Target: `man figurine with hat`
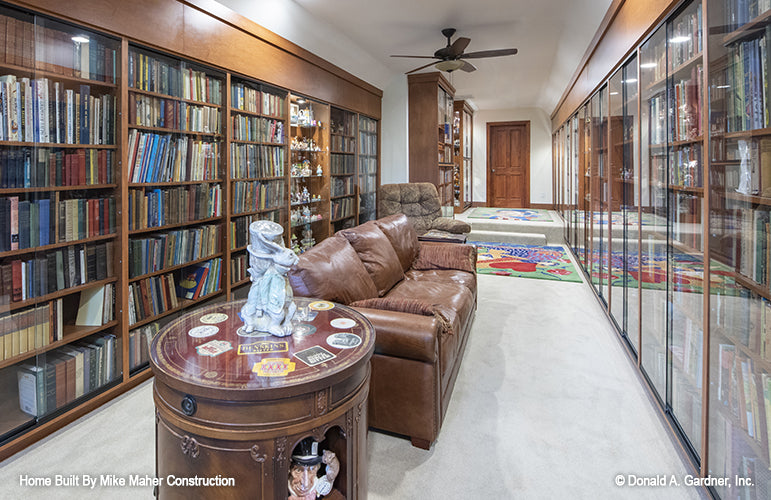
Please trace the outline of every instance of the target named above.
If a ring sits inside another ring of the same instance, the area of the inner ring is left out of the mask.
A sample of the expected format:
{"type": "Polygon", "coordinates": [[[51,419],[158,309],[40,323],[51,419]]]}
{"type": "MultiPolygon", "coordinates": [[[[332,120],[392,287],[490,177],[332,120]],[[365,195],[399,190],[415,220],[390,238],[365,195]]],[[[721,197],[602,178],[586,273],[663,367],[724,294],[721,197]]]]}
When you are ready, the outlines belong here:
{"type": "Polygon", "coordinates": [[[291,460],[288,482],[289,494],[288,500],[314,500],[318,497],[323,497],[331,492],[333,483],[339,472],[340,464],[334,453],[328,450],[323,451],[322,455],[318,454],[318,443],[310,436],[302,440],[295,448],[291,460]],[[326,465],[325,474],[319,478],[317,475],[322,463],[326,465]]]}

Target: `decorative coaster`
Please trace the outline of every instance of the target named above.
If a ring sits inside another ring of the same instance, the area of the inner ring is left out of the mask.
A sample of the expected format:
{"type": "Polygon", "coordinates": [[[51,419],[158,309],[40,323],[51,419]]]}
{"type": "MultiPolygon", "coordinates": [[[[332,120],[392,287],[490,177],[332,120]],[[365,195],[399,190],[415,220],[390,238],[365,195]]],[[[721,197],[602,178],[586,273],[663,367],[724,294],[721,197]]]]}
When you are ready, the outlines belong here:
{"type": "Polygon", "coordinates": [[[362,343],[362,339],[357,335],[347,332],[333,334],[327,337],[327,343],[332,347],[343,349],[348,349],[358,347],[362,343]]]}
{"type": "Polygon", "coordinates": [[[330,322],[330,325],[336,328],[342,329],[351,328],[356,325],[355,321],[349,318],[336,318],[330,322]]]}
{"type": "Polygon", "coordinates": [[[193,327],[188,333],[191,337],[198,338],[203,338],[212,336],[218,333],[219,329],[218,327],[211,325],[202,325],[204,326],[193,327]]]}

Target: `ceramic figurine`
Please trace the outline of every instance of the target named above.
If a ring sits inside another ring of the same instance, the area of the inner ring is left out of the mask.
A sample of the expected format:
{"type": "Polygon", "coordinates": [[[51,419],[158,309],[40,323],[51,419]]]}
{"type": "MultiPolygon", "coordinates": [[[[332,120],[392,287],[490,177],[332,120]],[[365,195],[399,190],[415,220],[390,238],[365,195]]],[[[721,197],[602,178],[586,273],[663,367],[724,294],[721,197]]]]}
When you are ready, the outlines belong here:
{"type": "Polygon", "coordinates": [[[318,176],[322,176],[323,174],[323,169],[321,164],[318,164],[316,170],[316,175],[318,176]]]}
{"type": "Polygon", "coordinates": [[[306,203],[310,201],[310,194],[307,189],[307,187],[303,187],[303,189],[301,195],[301,201],[304,203],[306,203]]]}
{"type": "Polygon", "coordinates": [[[281,337],[292,334],[291,320],[296,309],[291,288],[286,277],[289,268],[298,261],[297,255],[290,249],[284,247],[282,238],[283,228],[279,223],[263,220],[252,222],[249,227],[250,244],[247,248],[251,265],[248,271],[251,277],[251,285],[246,302],[241,310],[241,317],[244,322],[244,333],[264,332],[281,337]]]}
{"type": "Polygon", "coordinates": [[[340,471],[340,464],[334,453],[325,449],[321,455],[318,454],[318,443],[311,438],[306,438],[299,443],[292,454],[288,482],[289,495],[287,500],[311,500],[328,495],[332,491],[333,483],[340,471]],[[325,464],[325,475],[317,476],[321,464],[325,464]]]}

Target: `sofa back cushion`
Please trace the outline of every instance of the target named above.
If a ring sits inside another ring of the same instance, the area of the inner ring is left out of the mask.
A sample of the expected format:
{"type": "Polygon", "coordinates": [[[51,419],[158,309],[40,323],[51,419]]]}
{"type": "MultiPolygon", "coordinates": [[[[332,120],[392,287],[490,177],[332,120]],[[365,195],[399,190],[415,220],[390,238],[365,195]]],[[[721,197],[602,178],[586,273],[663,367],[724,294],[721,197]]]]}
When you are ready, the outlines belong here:
{"type": "Polygon", "coordinates": [[[295,295],[322,299],[347,304],[360,300],[377,297],[378,293],[374,283],[356,252],[346,238],[337,235],[326,239],[301,255],[297,264],[291,268],[288,274],[290,284],[295,295]]]}
{"type": "Polygon", "coordinates": [[[394,249],[398,257],[404,272],[408,270],[419,254],[420,247],[416,231],[406,215],[400,213],[379,219],[375,221],[376,224],[387,237],[394,249]]]}
{"type": "Polygon", "coordinates": [[[379,296],[383,296],[397,283],[403,279],[404,273],[399,258],[389,240],[373,220],[356,227],[339,231],[347,239],[355,250],[375,285],[379,296]]]}

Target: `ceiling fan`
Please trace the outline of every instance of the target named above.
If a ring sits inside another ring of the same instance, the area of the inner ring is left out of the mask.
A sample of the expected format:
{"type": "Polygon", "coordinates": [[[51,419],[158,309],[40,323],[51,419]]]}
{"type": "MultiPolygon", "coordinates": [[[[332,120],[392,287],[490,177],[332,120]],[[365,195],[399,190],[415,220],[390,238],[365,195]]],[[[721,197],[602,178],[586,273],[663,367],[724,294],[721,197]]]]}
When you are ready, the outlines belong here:
{"type": "Polygon", "coordinates": [[[393,55],[390,57],[425,58],[434,59],[438,60],[406,72],[408,74],[418,71],[432,65],[436,65],[436,68],[442,71],[452,72],[459,69],[468,72],[474,71],[478,68],[464,59],[475,59],[513,55],[518,52],[517,48],[489,50],[466,53],[463,52],[470,42],[470,38],[460,37],[451,43],[451,38],[457,30],[453,28],[444,28],[441,33],[447,38],[447,45],[435,51],[434,56],[393,55]]]}

